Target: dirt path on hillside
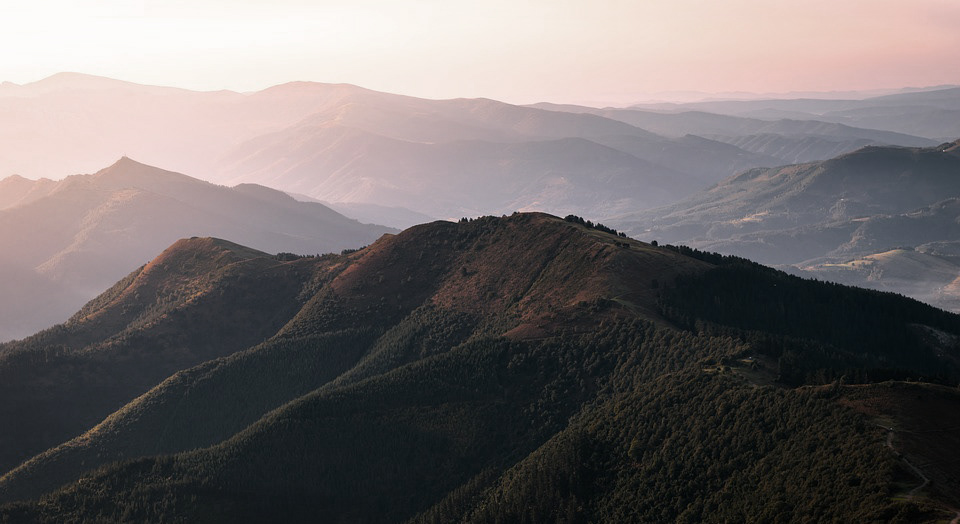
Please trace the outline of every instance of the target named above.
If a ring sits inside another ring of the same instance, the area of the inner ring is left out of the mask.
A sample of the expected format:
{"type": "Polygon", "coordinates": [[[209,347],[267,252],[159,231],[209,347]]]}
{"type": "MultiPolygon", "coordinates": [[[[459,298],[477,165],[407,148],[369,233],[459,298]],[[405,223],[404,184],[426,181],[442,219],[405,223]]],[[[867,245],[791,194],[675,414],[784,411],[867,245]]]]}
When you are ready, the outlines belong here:
{"type": "MultiPolygon", "coordinates": [[[[905,456],[904,456],[894,448],[892,442],[894,434],[894,428],[884,427],[888,432],[886,442],[886,446],[892,450],[918,477],[922,479],[922,483],[910,490],[907,494],[907,500],[913,500],[918,492],[927,486],[930,482],[929,478],[917,467],[907,460],[905,456]]],[[[959,511],[957,517],[950,524],[960,524],[960,513],[959,511]]]]}
{"type": "MultiPolygon", "coordinates": [[[[885,441],[886,446],[892,450],[896,456],[902,460],[923,482],[919,485],[910,490],[907,494],[907,500],[912,501],[918,492],[927,486],[930,482],[929,478],[917,467],[910,462],[899,452],[893,447],[894,428],[888,427],[878,424],[878,426],[888,431],[887,437],[885,441]]],[[[955,517],[948,524],[960,524],[960,510],[948,506],[947,509],[956,513],[955,517]]]]}
{"type": "Polygon", "coordinates": [[[902,458],[903,462],[913,470],[919,477],[923,479],[923,483],[908,492],[907,499],[912,501],[915,497],[916,493],[924,488],[929,484],[930,480],[924,475],[922,471],[907,460],[908,459],[902,458]]]}

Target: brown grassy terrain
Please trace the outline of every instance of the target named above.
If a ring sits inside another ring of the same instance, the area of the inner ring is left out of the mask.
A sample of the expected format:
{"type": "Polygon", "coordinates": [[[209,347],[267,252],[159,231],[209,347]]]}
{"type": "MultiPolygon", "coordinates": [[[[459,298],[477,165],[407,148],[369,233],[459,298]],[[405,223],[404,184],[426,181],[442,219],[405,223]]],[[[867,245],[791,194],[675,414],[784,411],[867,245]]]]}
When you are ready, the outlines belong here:
{"type": "Polygon", "coordinates": [[[464,224],[437,222],[413,227],[397,235],[388,235],[353,256],[348,266],[331,281],[328,288],[352,309],[390,314],[404,313],[425,304],[478,316],[487,332],[519,338],[538,338],[556,331],[561,325],[575,329],[577,318],[586,308],[603,309],[609,317],[636,316],[658,318],[656,303],[659,286],[668,284],[679,274],[704,270],[709,265],[645,243],[621,238],[541,213],[524,213],[501,219],[486,217],[464,224]]]}

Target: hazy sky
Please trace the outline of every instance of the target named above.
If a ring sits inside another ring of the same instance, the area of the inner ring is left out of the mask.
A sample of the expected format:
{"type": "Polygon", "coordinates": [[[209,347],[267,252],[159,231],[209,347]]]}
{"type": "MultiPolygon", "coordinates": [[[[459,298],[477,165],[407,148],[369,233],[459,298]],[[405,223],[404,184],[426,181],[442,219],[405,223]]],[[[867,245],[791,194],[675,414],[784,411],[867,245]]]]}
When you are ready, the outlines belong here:
{"type": "Polygon", "coordinates": [[[481,96],[515,102],[550,101],[631,101],[654,97],[665,91],[752,92],[820,91],[960,84],[960,0],[942,0],[440,0],[402,1],[370,0],[13,0],[0,3],[0,79],[24,84],[61,71],[83,72],[143,83],[202,89],[254,90],[293,80],[352,83],[379,90],[436,98],[481,96]]]}

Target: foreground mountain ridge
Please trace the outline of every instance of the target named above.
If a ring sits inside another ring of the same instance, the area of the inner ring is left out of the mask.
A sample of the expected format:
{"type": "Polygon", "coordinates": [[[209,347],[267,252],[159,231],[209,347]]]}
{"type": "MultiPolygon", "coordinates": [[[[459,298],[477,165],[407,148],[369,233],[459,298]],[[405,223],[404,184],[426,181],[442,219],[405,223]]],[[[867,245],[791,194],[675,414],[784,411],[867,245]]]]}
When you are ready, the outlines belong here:
{"type": "MultiPolygon", "coordinates": [[[[624,305],[654,314],[656,307],[648,281],[622,282],[597,270],[607,264],[623,265],[623,257],[647,259],[650,270],[661,278],[700,266],[696,260],[686,261],[667,251],[622,248],[593,233],[568,235],[574,224],[559,228],[545,215],[521,215],[525,220],[486,219],[470,226],[442,222],[414,227],[400,235],[385,237],[359,252],[339,257],[331,255],[281,262],[270,256],[221,240],[198,238],[178,241],[158,257],[75,314],[68,323],[13,345],[6,352],[8,366],[29,358],[38,348],[66,346],[65,363],[34,364],[34,374],[55,373],[72,360],[71,353],[89,353],[99,358],[129,354],[120,361],[97,362],[95,366],[113,365],[120,369],[133,360],[136,368],[155,359],[181,358],[165,364],[165,370],[183,366],[182,356],[198,364],[202,360],[183,351],[196,352],[199,340],[219,334],[211,333],[198,340],[171,327],[183,322],[212,322],[220,315],[229,315],[237,327],[243,323],[243,312],[256,307],[258,298],[251,296],[239,304],[223,299],[219,288],[234,289],[233,294],[250,295],[250,290],[276,288],[268,313],[278,319],[255,331],[253,337],[262,337],[263,329],[273,329],[279,342],[311,335],[319,328],[334,334],[345,331],[367,341],[372,333],[403,320],[415,326],[419,315],[429,319],[434,308],[449,312],[452,321],[465,323],[460,338],[474,332],[537,339],[566,327],[569,317],[604,295],[620,295],[624,305]],[[295,287],[303,286],[297,309],[290,309],[295,287]],[[133,350],[149,339],[153,351],[133,350]],[[592,257],[600,267],[583,265],[584,256],[592,257]],[[483,238],[492,236],[498,240],[487,246],[483,238]],[[518,290],[519,295],[503,293],[503,289],[518,290]],[[512,254],[528,249],[522,258],[512,254]]],[[[85,386],[67,381],[53,388],[63,401],[77,397],[85,386]]],[[[377,364],[376,354],[350,371],[353,376],[363,376],[386,364],[377,364]]],[[[10,409],[23,409],[29,398],[10,403],[10,409]]],[[[26,384],[38,379],[30,376],[19,381],[26,384]]],[[[207,351],[224,351],[213,345],[207,351]]],[[[94,409],[102,418],[108,413],[94,409]]]]}
{"type": "MultiPolygon", "coordinates": [[[[222,320],[232,318],[238,349],[155,380],[145,376],[120,410],[77,408],[91,420],[61,430],[62,439],[43,452],[21,449],[22,464],[0,478],[5,518],[53,522],[81,518],[133,521],[177,520],[490,522],[526,518],[555,521],[826,519],[934,521],[949,504],[950,483],[924,490],[922,499],[897,500],[910,474],[884,443],[887,431],[837,402],[848,395],[841,380],[862,384],[854,403],[910,389],[876,389],[877,381],[911,378],[954,386],[960,378],[960,317],[892,295],[802,280],[738,259],[630,240],[576,217],[517,214],[418,226],[349,254],[299,258],[267,256],[217,239],[182,240],[59,328],[0,349],[0,371],[15,358],[31,361],[38,378],[68,365],[89,375],[101,365],[134,371],[154,359],[194,353],[222,320]],[[126,318],[136,300],[146,301],[140,312],[108,329],[108,319],[126,318]],[[262,303],[268,295],[284,307],[262,303]]],[[[84,398],[93,384],[76,383],[68,396],[84,398]]],[[[958,397],[938,393],[948,405],[958,397]]]]}

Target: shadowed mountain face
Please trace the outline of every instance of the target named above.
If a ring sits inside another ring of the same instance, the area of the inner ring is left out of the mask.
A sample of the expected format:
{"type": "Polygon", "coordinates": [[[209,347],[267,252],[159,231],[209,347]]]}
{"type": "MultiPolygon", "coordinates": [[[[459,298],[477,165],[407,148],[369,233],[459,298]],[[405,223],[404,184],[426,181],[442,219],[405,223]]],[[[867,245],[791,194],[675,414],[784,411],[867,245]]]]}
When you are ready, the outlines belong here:
{"type": "Polygon", "coordinates": [[[932,148],[865,148],[829,161],[748,171],[670,207],[623,217],[610,221],[639,238],[683,243],[702,248],[737,254],[771,264],[789,264],[822,278],[900,292],[946,307],[956,307],[951,285],[958,276],[952,251],[929,247],[957,241],[960,234],[958,227],[960,186],[960,145],[955,142],[932,148]]]}
{"type": "MultiPolygon", "coordinates": [[[[806,281],[738,259],[649,245],[541,213],[419,225],[351,254],[282,260],[227,242],[203,237],[180,241],[84,308],[65,325],[0,348],[1,403],[4,425],[0,516],[13,521],[103,520],[437,522],[559,521],[615,521],[759,519],[768,514],[791,520],[936,520],[949,500],[935,494],[925,503],[904,499],[897,456],[883,444],[886,431],[839,403],[839,378],[862,384],[906,376],[954,385],[960,378],[960,317],[893,295],[806,281]]],[[[957,399],[936,390],[945,406],[957,399]]],[[[946,465],[936,473],[948,478],[955,470],[946,465]]]]}
{"type": "Polygon", "coordinates": [[[0,309],[5,313],[0,321],[0,340],[21,337],[64,320],[77,308],[154,255],[158,250],[184,236],[216,235],[231,238],[269,252],[321,253],[363,246],[391,229],[361,224],[316,203],[301,203],[282,193],[261,186],[249,185],[226,188],[124,159],[94,174],[73,176],[57,182],[47,180],[31,181],[14,176],[0,181],[0,194],[5,195],[0,210],[0,268],[6,269],[0,276],[0,309]]]}

